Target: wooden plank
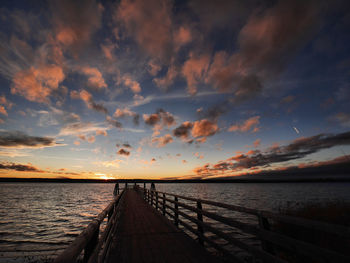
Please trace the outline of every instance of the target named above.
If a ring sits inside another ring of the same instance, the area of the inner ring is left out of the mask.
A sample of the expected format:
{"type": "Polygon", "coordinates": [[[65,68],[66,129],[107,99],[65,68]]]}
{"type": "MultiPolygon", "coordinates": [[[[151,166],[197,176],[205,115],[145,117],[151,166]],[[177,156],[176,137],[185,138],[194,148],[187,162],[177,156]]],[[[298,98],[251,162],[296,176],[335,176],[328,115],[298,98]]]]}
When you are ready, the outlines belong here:
{"type": "Polygon", "coordinates": [[[117,226],[106,261],[107,262],[177,262],[185,263],[190,262],[220,262],[215,258],[182,231],[178,229],[168,220],[143,200],[139,194],[132,190],[127,190],[121,204],[122,208],[118,226],[117,226]]]}

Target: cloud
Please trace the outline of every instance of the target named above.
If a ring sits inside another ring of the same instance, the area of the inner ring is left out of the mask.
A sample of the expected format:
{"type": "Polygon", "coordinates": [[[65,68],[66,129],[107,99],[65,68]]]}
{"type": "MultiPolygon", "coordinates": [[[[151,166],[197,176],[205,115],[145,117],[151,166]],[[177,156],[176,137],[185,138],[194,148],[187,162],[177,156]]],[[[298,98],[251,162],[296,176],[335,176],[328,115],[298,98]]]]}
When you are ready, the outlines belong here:
{"type": "Polygon", "coordinates": [[[172,143],[173,141],[173,139],[171,135],[169,134],[167,134],[162,137],[158,137],[152,138],[152,143],[157,143],[157,146],[158,148],[166,146],[168,144],[172,143]]]}
{"type": "Polygon", "coordinates": [[[54,1],[50,1],[49,3],[53,16],[52,18],[53,22],[56,41],[65,47],[68,47],[69,49],[75,56],[80,53],[85,46],[91,41],[93,35],[100,26],[101,24],[101,17],[103,9],[102,5],[93,0],[84,1],[80,0],[76,1],[62,0],[56,0],[54,1]]]}
{"type": "Polygon", "coordinates": [[[89,92],[85,90],[81,90],[79,93],[76,91],[71,91],[70,96],[74,99],[79,99],[83,100],[88,108],[96,111],[99,112],[106,114],[108,113],[108,111],[102,104],[98,104],[94,101],[92,96],[89,92]]]}
{"type": "Polygon", "coordinates": [[[184,26],[180,26],[180,27],[174,34],[174,42],[176,46],[177,49],[182,46],[186,44],[187,44],[192,41],[192,33],[190,29],[184,26]]]}
{"type": "Polygon", "coordinates": [[[24,172],[39,172],[41,173],[45,171],[39,170],[39,169],[35,167],[30,164],[26,165],[24,164],[6,163],[0,163],[0,169],[7,170],[12,170],[24,172]]]}
{"type": "Polygon", "coordinates": [[[92,135],[88,137],[87,140],[89,143],[94,143],[95,141],[95,136],[92,135]]]}
{"type": "Polygon", "coordinates": [[[5,95],[1,95],[0,98],[0,114],[4,114],[2,115],[8,116],[8,113],[5,107],[5,106],[11,109],[13,105],[13,104],[6,99],[5,95]]]}
{"type": "Polygon", "coordinates": [[[60,143],[55,142],[55,139],[50,137],[46,137],[30,136],[22,132],[18,131],[0,131],[0,147],[5,148],[41,148],[59,146],[63,146],[63,144],[58,144],[60,143]]]}
{"type": "Polygon", "coordinates": [[[197,109],[197,114],[202,118],[208,118],[208,119],[216,121],[219,117],[228,111],[230,107],[228,102],[227,101],[223,101],[210,107],[205,110],[202,108],[197,109]]]}
{"type": "Polygon", "coordinates": [[[106,167],[108,168],[109,167],[118,168],[120,167],[120,163],[122,163],[125,161],[121,160],[120,160],[116,159],[118,160],[107,161],[95,162],[94,164],[106,167]]]}
{"type": "Polygon", "coordinates": [[[198,158],[196,159],[202,159],[205,157],[203,155],[198,152],[197,152],[193,154],[195,155],[194,156],[198,158]]]}
{"type": "Polygon", "coordinates": [[[118,108],[117,108],[114,114],[114,117],[117,118],[122,118],[127,116],[134,117],[134,116],[138,114],[137,113],[132,111],[127,108],[122,109],[118,108]]]}
{"type": "Polygon", "coordinates": [[[80,70],[81,72],[87,76],[88,76],[88,85],[93,88],[101,89],[103,88],[107,88],[107,84],[106,84],[104,79],[100,71],[96,68],[92,67],[87,67],[81,67],[80,70]]]}
{"type": "Polygon", "coordinates": [[[191,53],[189,59],[185,62],[182,69],[182,73],[185,78],[187,82],[187,87],[189,94],[193,94],[192,95],[196,94],[197,90],[197,85],[199,82],[203,82],[204,78],[209,66],[210,58],[209,56],[205,54],[200,56],[195,56],[191,53]]]}
{"type": "Polygon", "coordinates": [[[62,127],[59,133],[59,136],[64,136],[75,135],[84,134],[95,133],[98,131],[104,131],[108,130],[108,128],[101,126],[97,123],[87,122],[73,122],[75,123],[70,123],[62,127]]]}
{"type": "Polygon", "coordinates": [[[109,116],[106,116],[106,119],[107,123],[108,123],[113,126],[119,129],[123,128],[122,127],[122,124],[118,121],[109,116]]]}
{"type": "Polygon", "coordinates": [[[350,145],[350,132],[335,134],[319,134],[314,136],[298,139],[285,146],[276,146],[268,148],[266,151],[252,150],[245,154],[238,154],[224,161],[220,161],[214,165],[208,164],[203,167],[199,167],[198,173],[214,174],[220,172],[233,172],[245,169],[255,169],[261,167],[266,167],[276,163],[280,163],[303,158],[309,155],[320,151],[326,149],[342,145],[350,145]]]}
{"type": "Polygon", "coordinates": [[[254,12],[250,17],[240,31],[238,37],[238,50],[230,55],[224,51],[217,52],[214,56],[205,82],[212,84],[214,88],[224,92],[233,92],[235,95],[234,102],[239,102],[254,97],[262,91],[264,83],[275,79],[284,69],[293,55],[309,40],[317,28],[317,24],[320,22],[319,9],[322,4],[316,6],[313,1],[304,2],[300,1],[279,1],[278,3],[266,9],[262,12],[254,12]]]}
{"type": "Polygon", "coordinates": [[[260,146],[261,144],[261,139],[258,139],[253,142],[253,146],[256,148],[260,146]]]}
{"type": "Polygon", "coordinates": [[[143,118],[146,124],[153,126],[160,121],[160,116],[156,113],[154,114],[149,114],[151,115],[145,114],[143,114],[143,118]]]}
{"type": "Polygon", "coordinates": [[[0,114],[2,114],[6,116],[8,116],[8,114],[4,106],[0,105],[0,114]]]}
{"type": "Polygon", "coordinates": [[[176,124],[176,122],[174,116],[170,113],[162,109],[158,109],[156,113],[148,115],[149,114],[143,114],[143,118],[146,124],[152,126],[154,131],[153,136],[157,136],[164,127],[168,127],[168,128],[176,124]]]}
{"type": "Polygon", "coordinates": [[[125,150],[125,149],[122,148],[118,150],[117,154],[120,155],[129,156],[130,155],[130,151],[125,150]]]}
{"type": "Polygon", "coordinates": [[[118,108],[117,108],[113,116],[118,119],[119,118],[131,117],[133,118],[133,122],[135,125],[139,125],[139,123],[140,115],[138,113],[134,112],[127,108],[122,109],[118,108]]]}
{"type": "Polygon", "coordinates": [[[123,146],[123,147],[131,149],[129,148],[132,148],[130,144],[129,143],[125,143],[121,145],[123,146]]]}
{"type": "Polygon", "coordinates": [[[149,60],[148,67],[149,65],[148,71],[150,75],[155,76],[156,76],[161,69],[161,66],[158,64],[153,60],[151,60],[150,62],[149,60]]]}
{"type": "Polygon", "coordinates": [[[50,111],[40,111],[34,112],[34,114],[38,114],[40,115],[39,120],[39,126],[46,127],[44,126],[55,125],[64,125],[70,123],[79,122],[80,120],[80,116],[75,113],[71,112],[67,112],[63,110],[51,106],[49,107],[50,111]]]}
{"type": "Polygon", "coordinates": [[[193,124],[193,127],[191,132],[193,137],[199,137],[203,136],[204,137],[211,136],[218,132],[219,129],[216,123],[213,122],[206,119],[203,119],[199,121],[195,121],[193,124]]]}
{"type": "Polygon", "coordinates": [[[96,130],[96,135],[99,135],[108,136],[108,134],[106,130],[96,130]]]}
{"type": "Polygon", "coordinates": [[[346,127],[350,127],[350,114],[344,113],[345,112],[341,112],[337,114],[332,116],[330,119],[335,121],[339,123],[341,126],[346,127]]]}
{"type": "Polygon", "coordinates": [[[131,78],[129,75],[124,75],[123,78],[122,77],[125,86],[129,87],[132,92],[136,94],[141,92],[141,88],[139,83],[131,78]]]}
{"type": "Polygon", "coordinates": [[[168,67],[167,72],[163,77],[154,78],[153,81],[159,88],[163,90],[167,90],[169,86],[171,86],[174,82],[174,81],[178,74],[177,70],[173,64],[168,67]]]}
{"type": "Polygon", "coordinates": [[[129,1],[131,0],[122,0],[118,8],[116,15],[116,19],[122,23],[126,30],[128,35],[133,37],[137,44],[150,55],[163,61],[169,61],[173,47],[172,38],[171,3],[167,1],[157,0],[151,0],[146,2],[141,0],[129,1]]]}
{"type": "Polygon", "coordinates": [[[47,65],[34,68],[36,67],[31,67],[28,69],[20,71],[13,75],[11,90],[11,94],[18,94],[24,97],[28,100],[41,103],[48,103],[49,99],[48,98],[53,91],[58,89],[59,84],[65,79],[65,75],[61,67],[56,65],[47,65]]]}
{"type": "Polygon", "coordinates": [[[175,129],[173,130],[173,134],[174,136],[185,140],[189,138],[190,132],[191,128],[192,130],[193,124],[191,122],[187,121],[183,123],[175,129]]]}
{"type": "Polygon", "coordinates": [[[228,128],[228,131],[232,132],[234,131],[247,132],[251,130],[253,131],[251,132],[256,132],[260,130],[260,129],[258,126],[260,122],[260,120],[259,122],[260,116],[256,116],[248,119],[242,123],[233,125],[228,128]]]}

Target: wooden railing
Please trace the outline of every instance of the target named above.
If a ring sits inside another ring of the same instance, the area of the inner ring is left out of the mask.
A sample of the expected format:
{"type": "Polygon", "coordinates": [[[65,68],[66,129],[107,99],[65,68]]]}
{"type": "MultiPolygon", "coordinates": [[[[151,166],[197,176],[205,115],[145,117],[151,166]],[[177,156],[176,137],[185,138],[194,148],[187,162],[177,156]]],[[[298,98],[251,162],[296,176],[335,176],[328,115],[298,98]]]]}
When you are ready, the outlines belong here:
{"type": "Polygon", "coordinates": [[[117,207],[119,204],[124,192],[124,189],[120,194],[116,196],[112,202],[98,215],[64,251],[54,260],[54,263],[72,263],[77,261],[77,259],[81,254],[84,249],[83,262],[97,262],[96,258],[105,256],[108,246],[103,244],[110,243],[110,237],[109,233],[112,232],[116,224],[117,216],[117,207]],[[106,217],[108,215],[108,222],[106,227],[100,238],[100,226],[106,217]],[[100,254],[100,250],[103,245],[105,246],[103,250],[100,254]]]}
{"type": "Polygon", "coordinates": [[[273,213],[266,211],[253,209],[222,203],[206,200],[197,199],[143,188],[139,189],[145,200],[162,214],[167,216],[174,220],[174,224],[177,226],[181,225],[197,237],[199,243],[208,247],[217,250],[236,262],[243,262],[241,258],[236,256],[232,251],[226,249],[223,245],[218,243],[213,237],[215,236],[251,255],[255,258],[259,258],[266,262],[288,262],[288,257],[280,253],[281,249],[285,251],[290,251],[296,259],[300,256],[315,260],[311,262],[350,262],[350,258],[332,250],[324,248],[308,242],[291,237],[276,231],[271,226],[271,221],[293,225],[306,229],[328,233],[337,237],[345,242],[350,242],[350,228],[296,217],[273,213]],[[243,241],[233,235],[219,229],[216,225],[220,224],[237,229],[243,232],[254,236],[261,241],[261,246],[255,246],[243,241]],[[228,212],[238,212],[250,215],[256,218],[257,224],[251,224],[237,220],[236,218],[226,216],[203,209],[202,205],[226,210],[228,212]],[[209,224],[209,220],[216,222],[217,224],[209,224]]]}

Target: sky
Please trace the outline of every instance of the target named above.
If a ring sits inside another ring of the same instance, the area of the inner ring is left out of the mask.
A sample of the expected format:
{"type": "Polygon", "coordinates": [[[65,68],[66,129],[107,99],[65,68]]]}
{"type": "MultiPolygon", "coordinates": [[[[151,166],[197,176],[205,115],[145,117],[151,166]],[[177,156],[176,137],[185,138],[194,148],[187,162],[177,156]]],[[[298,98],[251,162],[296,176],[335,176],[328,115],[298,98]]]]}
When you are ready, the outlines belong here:
{"type": "Polygon", "coordinates": [[[242,175],[258,175],[262,177],[271,172],[282,175],[287,171],[301,173],[306,170],[342,167],[350,162],[350,6],[348,1],[237,1],[217,1],[203,0],[181,1],[160,0],[82,1],[58,0],[38,1],[1,1],[0,8],[0,177],[45,178],[151,179],[226,178],[242,175]]]}

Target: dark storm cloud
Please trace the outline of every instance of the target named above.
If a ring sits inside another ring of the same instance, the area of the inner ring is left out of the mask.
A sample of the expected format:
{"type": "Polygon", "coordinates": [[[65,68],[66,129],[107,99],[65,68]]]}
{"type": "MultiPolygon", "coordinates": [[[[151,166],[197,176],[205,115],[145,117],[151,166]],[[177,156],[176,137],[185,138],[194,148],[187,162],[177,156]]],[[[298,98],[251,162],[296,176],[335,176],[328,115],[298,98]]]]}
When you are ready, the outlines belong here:
{"type": "Polygon", "coordinates": [[[54,138],[48,137],[29,136],[19,131],[0,131],[0,147],[17,148],[21,148],[25,147],[36,148],[48,147],[57,146],[61,144],[56,143],[54,138]]]}

